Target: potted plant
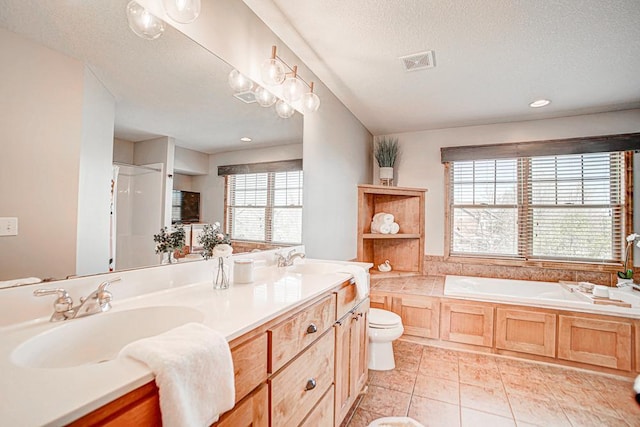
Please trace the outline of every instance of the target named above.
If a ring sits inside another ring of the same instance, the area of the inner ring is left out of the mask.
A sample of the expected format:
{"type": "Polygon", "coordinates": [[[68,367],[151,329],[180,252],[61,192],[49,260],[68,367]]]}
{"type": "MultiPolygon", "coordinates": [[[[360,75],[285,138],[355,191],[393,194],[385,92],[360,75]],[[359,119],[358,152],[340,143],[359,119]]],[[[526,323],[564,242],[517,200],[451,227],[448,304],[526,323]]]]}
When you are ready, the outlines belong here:
{"type": "Polygon", "coordinates": [[[185,246],[186,236],[184,228],[180,225],[178,225],[173,232],[169,232],[167,227],[163,227],[160,231],[160,233],[153,236],[154,242],[156,242],[155,253],[158,254],[167,254],[167,263],[173,263],[173,251],[180,250],[185,246]]]}
{"type": "Polygon", "coordinates": [[[380,181],[382,185],[391,185],[394,174],[393,168],[399,152],[398,147],[398,139],[389,137],[380,137],[377,142],[374,152],[374,155],[380,168],[379,173],[380,181]]]}
{"type": "Polygon", "coordinates": [[[226,270],[229,267],[224,264],[224,258],[228,257],[232,254],[233,250],[229,236],[222,232],[220,223],[216,222],[212,224],[206,224],[203,228],[198,240],[203,247],[202,255],[205,259],[214,258],[218,258],[217,268],[214,274],[213,284],[215,289],[225,289],[229,287],[228,274],[226,270]]]}
{"type": "MultiPolygon", "coordinates": [[[[618,284],[633,283],[633,267],[628,265],[631,250],[635,242],[640,239],[640,235],[633,233],[626,237],[626,245],[625,249],[624,258],[623,271],[617,272],[618,280],[618,284]]],[[[640,247],[640,241],[636,244],[640,247]]]]}

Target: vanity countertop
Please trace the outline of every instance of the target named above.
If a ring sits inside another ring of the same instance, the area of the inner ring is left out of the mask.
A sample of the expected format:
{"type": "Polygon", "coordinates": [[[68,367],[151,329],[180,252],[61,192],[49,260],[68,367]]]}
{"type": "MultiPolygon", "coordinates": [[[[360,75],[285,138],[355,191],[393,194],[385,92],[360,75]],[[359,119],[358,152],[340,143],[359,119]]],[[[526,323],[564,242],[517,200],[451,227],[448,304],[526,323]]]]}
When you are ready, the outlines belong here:
{"type": "MultiPolygon", "coordinates": [[[[184,306],[197,309],[204,314],[203,324],[221,332],[230,341],[266,322],[328,291],[351,277],[349,273],[309,274],[297,274],[273,267],[256,270],[256,280],[251,284],[236,284],[225,290],[213,290],[211,281],[201,282],[114,301],[111,312],[52,324],[48,318],[40,318],[0,328],[0,369],[2,376],[0,387],[0,425],[60,425],[68,423],[153,380],[153,375],[146,365],[125,357],[120,357],[102,363],[66,368],[49,369],[21,367],[11,361],[13,350],[23,342],[32,337],[70,322],[82,322],[93,317],[142,307],[161,306],[184,306]]],[[[372,264],[354,263],[368,269],[372,264]]],[[[75,351],[70,347],[69,352],[75,351]]]]}

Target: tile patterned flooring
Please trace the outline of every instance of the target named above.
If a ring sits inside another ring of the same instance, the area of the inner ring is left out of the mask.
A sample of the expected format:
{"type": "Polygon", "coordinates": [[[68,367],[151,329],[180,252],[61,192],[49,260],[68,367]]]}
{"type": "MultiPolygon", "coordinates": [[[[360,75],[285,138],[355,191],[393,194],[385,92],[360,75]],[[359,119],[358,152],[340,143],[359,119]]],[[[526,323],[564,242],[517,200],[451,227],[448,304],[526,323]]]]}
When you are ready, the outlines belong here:
{"type": "Polygon", "coordinates": [[[459,426],[490,427],[515,426],[521,427],[540,426],[640,426],[640,406],[633,400],[632,379],[617,377],[580,370],[492,355],[442,349],[413,343],[401,339],[394,342],[396,369],[392,371],[370,371],[368,391],[359,403],[347,427],[365,427],[374,419],[391,416],[410,416],[426,426],[454,427],[459,426]]]}

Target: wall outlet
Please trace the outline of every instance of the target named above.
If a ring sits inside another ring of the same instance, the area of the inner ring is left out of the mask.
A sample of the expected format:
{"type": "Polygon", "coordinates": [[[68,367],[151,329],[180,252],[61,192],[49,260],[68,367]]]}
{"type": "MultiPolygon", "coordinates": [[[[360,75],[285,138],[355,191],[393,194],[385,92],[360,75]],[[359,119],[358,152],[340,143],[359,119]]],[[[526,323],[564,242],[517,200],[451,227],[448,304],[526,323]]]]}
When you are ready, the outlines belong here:
{"type": "Polygon", "coordinates": [[[18,217],[0,217],[0,236],[14,236],[18,235],[18,217]]]}

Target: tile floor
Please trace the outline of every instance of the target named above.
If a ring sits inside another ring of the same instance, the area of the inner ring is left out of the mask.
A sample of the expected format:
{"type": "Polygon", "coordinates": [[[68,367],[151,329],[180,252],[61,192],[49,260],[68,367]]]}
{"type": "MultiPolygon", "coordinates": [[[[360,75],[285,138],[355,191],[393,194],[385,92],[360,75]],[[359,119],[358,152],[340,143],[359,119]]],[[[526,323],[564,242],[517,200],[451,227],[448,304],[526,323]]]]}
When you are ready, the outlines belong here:
{"type": "Polygon", "coordinates": [[[453,427],[457,426],[490,427],[515,426],[640,426],[640,407],[633,398],[632,379],[603,375],[587,371],[491,355],[441,349],[399,340],[394,342],[396,369],[392,371],[370,371],[368,391],[359,403],[347,427],[364,427],[377,418],[388,416],[410,416],[426,426],[453,427]]]}

